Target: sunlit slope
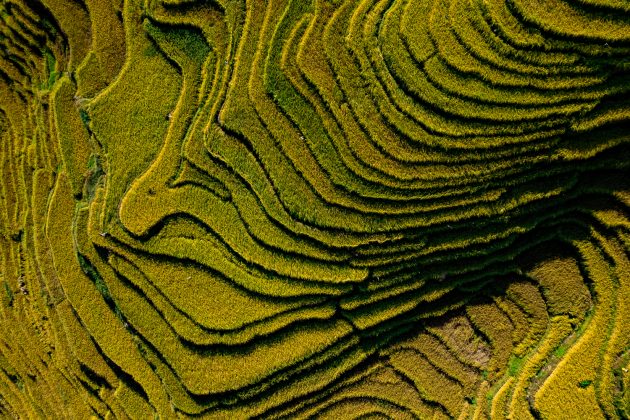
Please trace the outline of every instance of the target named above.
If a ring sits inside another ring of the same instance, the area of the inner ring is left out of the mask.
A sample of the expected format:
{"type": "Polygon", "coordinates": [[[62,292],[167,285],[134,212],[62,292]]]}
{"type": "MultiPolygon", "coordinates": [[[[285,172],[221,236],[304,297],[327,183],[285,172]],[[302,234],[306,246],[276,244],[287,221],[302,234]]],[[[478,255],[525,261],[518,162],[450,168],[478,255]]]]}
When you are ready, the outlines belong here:
{"type": "Polygon", "coordinates": [[[385,1],[5,0],[0,11],[0,418],[347,418],[574,419],[627,418],[630,413],[630,7],[624,0],[401,0],[385,1]]]}

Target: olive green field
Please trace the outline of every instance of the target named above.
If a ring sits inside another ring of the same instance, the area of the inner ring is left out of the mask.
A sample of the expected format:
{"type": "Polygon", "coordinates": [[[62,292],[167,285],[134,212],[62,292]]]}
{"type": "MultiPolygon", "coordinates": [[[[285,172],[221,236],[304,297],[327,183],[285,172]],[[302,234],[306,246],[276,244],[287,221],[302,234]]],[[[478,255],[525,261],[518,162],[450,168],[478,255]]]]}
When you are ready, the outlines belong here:
{"type": "Polygon", "coordinates": [[[630,418],[630,0],[0,0],[0,419],[417,419],[606,420],[630,418]]]}

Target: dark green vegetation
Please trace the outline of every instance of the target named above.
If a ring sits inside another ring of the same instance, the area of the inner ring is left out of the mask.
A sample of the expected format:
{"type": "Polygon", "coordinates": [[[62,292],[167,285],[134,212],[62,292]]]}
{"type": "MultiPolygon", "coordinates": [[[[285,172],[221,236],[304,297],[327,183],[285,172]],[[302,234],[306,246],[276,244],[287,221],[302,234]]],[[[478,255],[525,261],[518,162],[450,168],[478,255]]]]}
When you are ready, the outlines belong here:
{"type": "Polygon", "coordinates": [[[252,418],[449,418],[576,419],[627,418],[630,414],[630,20],[630,3],[624,0],[349,0],[345,1],[259,0],[2,0],[0,18],[0,417],[30,418],[252,418]]]}

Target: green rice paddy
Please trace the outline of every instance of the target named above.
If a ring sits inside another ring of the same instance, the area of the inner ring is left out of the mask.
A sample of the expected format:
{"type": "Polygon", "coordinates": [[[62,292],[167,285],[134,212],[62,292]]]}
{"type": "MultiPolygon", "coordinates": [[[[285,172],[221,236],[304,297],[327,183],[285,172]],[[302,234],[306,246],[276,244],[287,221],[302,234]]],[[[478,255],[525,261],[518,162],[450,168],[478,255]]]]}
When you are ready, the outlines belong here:
{"type": "Polygon", "coordinates": [[[0,418],[85,419],[257,418],[392,419],[624,419],[630,414],[630,2],[623,0],[4,0],[0,4],[0,418]]]}

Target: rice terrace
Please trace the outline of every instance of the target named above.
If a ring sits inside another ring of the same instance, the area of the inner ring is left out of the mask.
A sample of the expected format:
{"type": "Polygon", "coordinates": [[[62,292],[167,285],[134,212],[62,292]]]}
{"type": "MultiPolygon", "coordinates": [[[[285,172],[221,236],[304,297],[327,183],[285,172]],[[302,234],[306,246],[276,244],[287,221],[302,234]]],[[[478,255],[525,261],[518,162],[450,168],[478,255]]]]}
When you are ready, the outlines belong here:
{"type": "Polygon", "coordinates": [[[630,419],[630,0],[0,0],[0,419],[253,419],[630,419]]]}

